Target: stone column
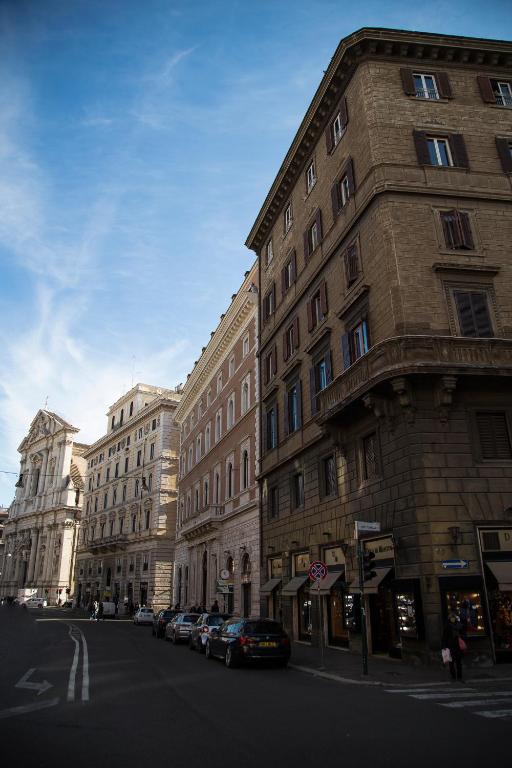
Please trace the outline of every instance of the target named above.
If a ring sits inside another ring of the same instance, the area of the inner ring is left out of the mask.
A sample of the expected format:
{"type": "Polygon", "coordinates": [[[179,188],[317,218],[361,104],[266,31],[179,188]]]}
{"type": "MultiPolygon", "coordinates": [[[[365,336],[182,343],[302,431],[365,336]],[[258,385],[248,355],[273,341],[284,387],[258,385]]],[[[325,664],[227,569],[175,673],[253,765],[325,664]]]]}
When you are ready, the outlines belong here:
{"type": "Polygon", "coordinates": [[[53,553],[54,537],[54,524],[47,525],[47,538],[45,558],[45,562],[43,574],[43,582],[48,582],[51,580],[52,572],[51,574],[52,566],[53,553]]]}
{"type": "Polygon", "coordinates": [[[28,568],[27,577],[27,583],[30,584],[34,581],[34,577],[36,557],[36,553],[38,542],[38,529],[34,527],[31,531],[31,544],[29,564],[28,568]]]}
{"type": "Polygon", "coordinates": [[[47,448],[43,450],[43,457],[42,464],[40,481],[39,483],[40,489],[38,489],[38,495],[43,496],[45,492],[47,485],[47,475],[48,467],[49,449],[47,448]]]}

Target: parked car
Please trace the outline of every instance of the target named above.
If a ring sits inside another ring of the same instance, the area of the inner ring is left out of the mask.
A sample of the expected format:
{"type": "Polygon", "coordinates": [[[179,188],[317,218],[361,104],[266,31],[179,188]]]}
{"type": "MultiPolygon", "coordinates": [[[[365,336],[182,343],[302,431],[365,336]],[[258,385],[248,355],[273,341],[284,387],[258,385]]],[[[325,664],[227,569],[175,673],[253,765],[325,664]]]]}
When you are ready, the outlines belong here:
{"type": "Polygon", "coordinates": [[[153,625],[153,617],[154,613],[152,609],[144,607],[138,609],[134,615],[133,619],[133,623],[137,625],[153,625]]]}
{"type": "Polygon", "coordinates": [[[152,634],[158,638],[163,638],[165,635],[165,629],[167,625],[180,611],[175,609],[163,609],[153,616],[153,625],[152,634]]]}
{"type": "Polygon", "coordinates": [[[192,627],[189,638],[189,648],[193,650],[197,650],[202,654],[205,650],[206,642],[212,628],[218,627],[231,617],[229,614],[212,613],[202,613],[199,617],[196,623],[192,627]]]}
{"type": "Polygon", "coordinates": [[[234,667],[241,663],[263,661],[274,662],[280,666],[287,666],[291,651],[289,637],[279,622],[267,618],[247,619],[233,617],[217,628],[212,628],[207,641],[205,651],[207,659],[216,657],[224,660],[226,666],[230,668],[234,667]]]}
{"type": "Polygon", "coordinates": [[[47,601],[45,598],[37,597],[32,596],[25,601],[24,604],[27,608],[43,608],[47,606],[47,601]]]}
{"type": "Polygon", "coordinates": [[[165,639],[170,640],[175,644],[188,639],[192,627],[197,621],[200,615],[196,613],[178,613],[167,625],[165,631],[165,639]]]}

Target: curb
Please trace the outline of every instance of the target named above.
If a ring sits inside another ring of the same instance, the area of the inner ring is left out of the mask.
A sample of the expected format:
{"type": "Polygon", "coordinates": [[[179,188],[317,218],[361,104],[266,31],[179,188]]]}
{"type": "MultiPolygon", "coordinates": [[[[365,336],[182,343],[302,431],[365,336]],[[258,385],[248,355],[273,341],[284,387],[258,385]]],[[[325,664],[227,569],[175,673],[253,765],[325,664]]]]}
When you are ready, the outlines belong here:
{"type": "Polygon", "coordinates": [[[317,677],[330,680],[341,683],[368,686],[383,686],[387,684],[379,681],[364,680],[360,680],[342,677],[337,675],[312,668],[306,667],[293,664],[289,664],[288,667],[297,671],[302,672],[317,677]]]}

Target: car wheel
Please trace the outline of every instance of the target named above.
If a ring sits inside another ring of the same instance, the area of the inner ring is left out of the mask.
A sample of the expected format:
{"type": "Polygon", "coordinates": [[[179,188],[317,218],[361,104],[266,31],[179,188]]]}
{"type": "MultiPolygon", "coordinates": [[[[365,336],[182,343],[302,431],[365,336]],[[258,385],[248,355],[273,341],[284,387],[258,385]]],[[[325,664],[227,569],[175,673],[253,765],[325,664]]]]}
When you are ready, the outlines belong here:
{"type": "Polygon", "coordinates": [[[175,646],[177,644],[177,640],[176,633],[174,632],[172,637],[172,641],[175,646]]]}
{"type": "Polygon", "coordinates": [[[207,659],[213,659],[213,656],[211,650],[210,642],[208,640],[205,647],[205,655],[207,659]]]}
{"type": "Polygon", "coordinates": [[[225,661],[225,665],[226,667],[231,669],[237,666],[236,662],[231,646],[228,646],[226,650],[225,661]]]}

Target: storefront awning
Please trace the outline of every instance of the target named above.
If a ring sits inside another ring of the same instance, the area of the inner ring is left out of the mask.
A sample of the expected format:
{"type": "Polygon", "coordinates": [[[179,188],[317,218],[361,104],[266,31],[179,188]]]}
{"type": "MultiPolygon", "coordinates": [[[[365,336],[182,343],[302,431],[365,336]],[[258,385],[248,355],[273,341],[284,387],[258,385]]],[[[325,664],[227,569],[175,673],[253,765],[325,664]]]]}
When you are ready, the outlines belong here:
{"type": "Polygon", "coordinates": [[[495,577],[498,583],[500,591],[512,591],[512,561],[490,561],[486,560],[487,565],[495,577]]]}
{"type": "MultiPolygon", "coordinates": [[[[376,575],[371,579],[364,583],[364,590],[365,594],[376,594],[381,583],[386,577],[392,569],[390,565],[389,567],[374,567],[375,573],[376,575]]],[[[352,585],[349,591],[353,594],[360,594],[359,582],[357,579],[352,585]]]]}
{"type": "Polygon", "coordinates": [[[282,589],[281,595],[285,596],[292,596],[296,595],[298,591],[309,578],[307,574],[302,574],[304,575],[296,576],[291,579],[282,589]]]}
{"type": "Polygon", "coordinates": [[[319,590],[317,584],[311,584],[311,594],[319,594],[322,596],[329,594],[331,589],[338,580],[344,577],[344,570],[339,570],[337,571],[329,572],[324,579],[320,581],[320,586],[319,590]]]}
{"type": "Polygon", "coordinates": [[[281,578],[270,578],[260,589],[260,594],[270,595],[277,587],[281,582],[281,578]]]}

